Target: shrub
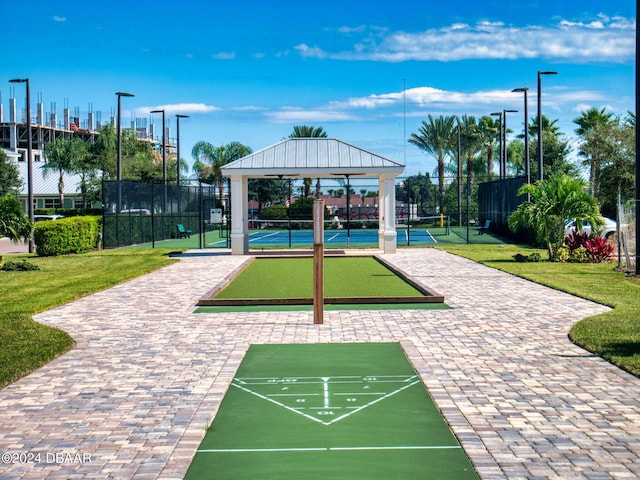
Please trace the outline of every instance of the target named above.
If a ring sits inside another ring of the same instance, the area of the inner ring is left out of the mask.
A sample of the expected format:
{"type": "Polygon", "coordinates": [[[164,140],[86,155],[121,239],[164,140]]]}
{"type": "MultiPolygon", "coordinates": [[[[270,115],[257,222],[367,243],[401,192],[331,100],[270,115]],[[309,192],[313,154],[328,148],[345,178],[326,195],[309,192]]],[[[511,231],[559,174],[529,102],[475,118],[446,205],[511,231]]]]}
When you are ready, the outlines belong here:
{"type": "Polygon", "coordinates": [[[82,253],[90,251],[96,247],[98,241],[100,230],[100,217],[87,217],[72,217],[54,221],[40,222],[34,227],[34,238],[36,245],[36,253],[40,256],[49,256],[62,255],[72,253],[82,253]]]}
{"type": "Polygon", "coordinates": [[[582,262],[599,263],[610,260],[614,251],[614,247],[606,240],[599,236],[592,234],[590,237],[583,232],[577,232],[574,230],[572,234],[565,237],[565,245],[569,252],[569,261],[582,262]]]}
{"type": "Polygon", "coordinates": [[[589,262],[599,263],[611,260],[614,252],[614,247],[606,240],[598,236],[588,239],[585,246],[589,262]]]}
{"type": "Polygon", "coordinates": [[[568,246],[563,245],[561,246],[556,248],[554,251],[553,257],[554,261],[561,262],[565,262],[569,260],[570,258],[570,250],[568,246]]]}
{"type": "Polygon", "coordinates": [[[30,263],[25,260],[15,262],[13,261],[8,261],[3,263],[0,270],[5,271],[28,271],[39,270],[39,267],[30,263]]]}
{"type": "Polygon", "coordinates": [[[513,257],[516,262],[539,262],[541,261],[541,257],[539,253],[534,253],[529,255],[517,254],[513,256],[513,257]]]}

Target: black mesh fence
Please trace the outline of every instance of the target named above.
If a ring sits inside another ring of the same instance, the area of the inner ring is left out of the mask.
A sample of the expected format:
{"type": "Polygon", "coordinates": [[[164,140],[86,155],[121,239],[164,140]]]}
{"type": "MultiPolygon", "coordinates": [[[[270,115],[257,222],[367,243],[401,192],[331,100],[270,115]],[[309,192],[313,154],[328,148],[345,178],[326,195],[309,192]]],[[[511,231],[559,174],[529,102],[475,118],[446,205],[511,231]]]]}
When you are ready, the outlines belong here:
{"type": "Polygon", "coordinates": [[[209,185],[193,186],[182,186],[146,183],[129,181],[103,181],[103,248],[109,248],[150,243],[179,237],[178,224],[195,236],[210,227],[203,212],[206,207],[207,214],[214,205],[219,205],[219,201],[214,196],[214,187],[209,185]]]}
{"type": "MultiPolygon", "coordinates": [[[[181,186],[125,181],[104,181],[103,186],[103,202],[104,214],[103,247],[110,248],[142,244],[156,246],[155,242],[187,239],[177,230],[180,224],[194,239],[179,245],[175,241],[171,246],[191,248],[229,247],[228,185],[222,193],[212,185],[181,186]]],[[[526,180],[524,176],[469,185],[464,181],[459,189],[456,178],[446,178],[444,211],[440,212],[438,188],[435,183],[417,184],[411,177],[396,179],[396,223],[398,247],[435,243],[490,243],[495,236],[497,241],[510,240],[527,241],[526,234],[515,234],[508,229],[507,218],[527,198],[516,193],[526,180]]],[[[265,198],[259,196],[256,189],[249,189],[248,229],[251,237],[250,245],[259,245],[268,241],[275,245],[276,231],[311,230],[311,202],[300,202],[301,197],[325,199],[327,230],[361,231],[360,235],[374,245],[378,239],[380,202],[378,181],[371,179],[348,183],[331,178],[306,188],[301,179],[284,184],[284,188],[265,198]]],[[[286,235],[283,247],[291,245],[291,235],[286,235]]],[[[349,243],[358,248],[357,242],[349,243]]]]}

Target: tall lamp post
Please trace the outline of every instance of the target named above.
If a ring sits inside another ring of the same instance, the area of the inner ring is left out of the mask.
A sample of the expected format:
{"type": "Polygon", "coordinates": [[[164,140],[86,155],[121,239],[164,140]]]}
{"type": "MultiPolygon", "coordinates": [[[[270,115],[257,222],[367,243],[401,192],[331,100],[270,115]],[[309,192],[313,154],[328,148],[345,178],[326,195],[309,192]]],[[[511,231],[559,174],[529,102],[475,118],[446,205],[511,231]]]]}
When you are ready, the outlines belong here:
{"type": "Polygon", "coordinates": [[[507,174],[507,162],[508,158],[507,145],[507,113],[516,113],[519,111],[510,109],[512,110],[503,110],[503,143],[504,141],[503,154],[504,160],[502,168],[503,172],[502,179],[506,178],[507,174]]]}
{"type": "Polygon", "coordinates": [[[181,171],[180,156],[180,118],[189,118],[189,116],[187,115],[176,114],[176,138],[177,148],[176,152],[177,156],[177,172],[176,170],[177,176],[176,185],[180,187],[180,175],[181,171]]]}
{"type": "Polygon", "coordinates": [[[150,112],[151,114],[156,113],[162,113],[162,152],[163,174],[164,195],[163,198],[163,212],[166,212],[167,208],[167,176],[166,153],[166,134],[165,113],[165,109],[159,110],[154,110],[150,112]]]}
{"type": "Polygon", "coordinates": [[[116,174],[117,184],[117,206],[116,211],[119,213],[122,207],[122,190],[121,186],[122,174],[122,164],[121,139],[122,135],[121,116],[121,97],[132,97],[135,95],[125,92],[115,92],[118,98],[117,107],[117,170],[116,174]]]}
{"type": "Polygon", "coordinates": [[[180,181],[181,168],[180,145],[180,118],[190,118],[186,115],[176,114],[176,150],[177,160],[176,173],[177,175],[176,180],[176,184],[178,188],[177,194],[178,202],[178,211],[181,212],[181,202],[180,181]]]}
{"type": "Polygon", "coordinates": [[[528,87],[523,87],[521,88],[517,88],[512,90],[512,92],[524,92],[524,133],[525,155],[525,170],[526,182],[527,184],[531,183],[530,164],[529,140],[528,129],[528,87]]]}
{"type": "Polygon", "coordinates": [[[502,120],[503,112],[493,112],[489,114],[492,116],[498,116],[499,128],[499,157],[500,175],[500,179],[502,179],[502,167],[503,151],[502,146],[503,148],[503,127],[502,129],[503,122],[502,120]]]}
{"type": "Polygon", "coordinates": [[[551,71],[537,71],[537,111],[538,133],[538,164],[539,169],[538,176],[539,180],[543,180],[543,156],[542,123],[541,92],[541,79],[542,75],[555,75],[559,72],[551,71]]]}
{"type": "MultiPolygon", "coordinates": [[[[34,200],[33,187],[33,173],[32,138],[31,116],[30,99],[30,87],[29,78],[23,79],[13,79],[8,81],[11,83],[26,83],[26,109],[27,143],[27,178],[28,200],[28,216],[31,223],[34,223],[34,209],[33,204],[34,200]]],[[[28,243],[28,249],[29,253],[35,253],[35,246],[33,238],[29,238],[28,243]]]]}

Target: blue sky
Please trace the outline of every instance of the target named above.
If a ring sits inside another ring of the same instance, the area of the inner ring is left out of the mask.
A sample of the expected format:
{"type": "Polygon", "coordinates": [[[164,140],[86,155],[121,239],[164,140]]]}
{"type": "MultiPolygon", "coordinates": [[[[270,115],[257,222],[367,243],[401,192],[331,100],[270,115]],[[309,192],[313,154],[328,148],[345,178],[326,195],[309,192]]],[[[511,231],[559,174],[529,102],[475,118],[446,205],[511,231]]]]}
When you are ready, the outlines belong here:
{"type": "MultiPolygon", "coordinates": [[[[174,137],[176,113],[191,116],[181,121],[181,156],[192,164],[191,147],[200,139],[219,146],[237,140],[257,151],[287,137],[295,125],[322,126],[330,135],[408,165],[405,174],[432,172],[436,161],[405,141],[428,115],[484,115],[505,109],[520,110],[508,115],[508,125],[517,135],[523,128],[523,94],[511,93],[512,88],[529,87],[529,117],[536,114],[537,71],[554,70],[560,74],[543,77],[543,114],[557,121],[566,138],[573,142],[576,117],[585,109],[606,107],[619,116],[634,108],[635,3],[628,0],[567,0],[519,2],[501,0],[376,2],[355,0],[313,2],[289,1],[213,1],[149,2],[145,1],[67,2],[36,0],[3,4],[3,37],[11,40],[4,51],[1,69],[5,78],[30,77],[33,104],[41,98],[48,113],[54,101],[60,117],[64,106],[79,107],[83,119],[90,106],[105,122],[116,111],[116,91],[132,92],[136,97],[123,99],[123,123],[135,117],[150,119],[148,111],[164,108],[174,137]]],[[[14,91],[20,106],[23,86],[0,82],[6,122],[8,101],[14,91]]]]}

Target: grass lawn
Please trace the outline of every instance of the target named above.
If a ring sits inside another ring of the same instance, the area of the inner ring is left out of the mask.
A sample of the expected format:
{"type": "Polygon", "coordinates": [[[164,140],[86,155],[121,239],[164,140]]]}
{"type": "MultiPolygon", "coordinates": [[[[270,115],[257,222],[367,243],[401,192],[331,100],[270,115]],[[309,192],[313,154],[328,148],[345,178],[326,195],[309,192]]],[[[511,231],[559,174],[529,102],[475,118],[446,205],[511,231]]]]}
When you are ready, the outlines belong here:
{"type": "MultiPolygon", "coordinates": [[[[602,357],[639,377],[640,374],[640,278],[632,277],[614,270],[616,263],[587,264],[539,262],[535,263],[521,263],[513,261],[512,256],[518,253],[528,255],[537,251],[543,258],[547,258],[547,251],[519,245],[465,245],[442,247],[447,251],[542,284],[603,304],[613,307],[613,311],[587,318],[576,323],[570,331],[570,338],[577,344],[602,357]]],[[[576,317],[581,316],[576,311],[576,317]]]]}
{"type": "Polygon", "coordinates": [[[173,262],[167,255],[170,250],[117,249],[84,254],[42,258],[31,255],[17,255],[5,256],[6,260],[17,261],[24,259],[40,268],[36,271],[14,272],[0,272],[0,388],[38,368],[72,347],[73,341],[70,336],[61,330],[42,325],[32,320],[32,315],[66,303],[83,296],[115,285],[124,281],[149,272],[173,262]]]}
{"type": "MultiPolygon", "coordinates": [[[[288,298],[313,297],[313,258],[267,258],[255,260],[244,270],[224,289],[215,298],[288,298]]],[[[324,291],[326,297],[344,297],[421,296],[421,293],[372,257],[327,257],[324,263],[325,284],[324,291]]]]}

